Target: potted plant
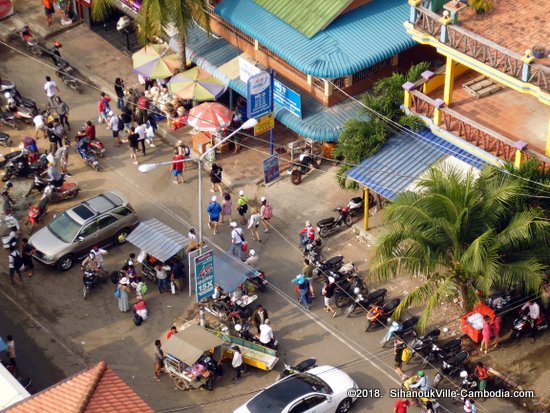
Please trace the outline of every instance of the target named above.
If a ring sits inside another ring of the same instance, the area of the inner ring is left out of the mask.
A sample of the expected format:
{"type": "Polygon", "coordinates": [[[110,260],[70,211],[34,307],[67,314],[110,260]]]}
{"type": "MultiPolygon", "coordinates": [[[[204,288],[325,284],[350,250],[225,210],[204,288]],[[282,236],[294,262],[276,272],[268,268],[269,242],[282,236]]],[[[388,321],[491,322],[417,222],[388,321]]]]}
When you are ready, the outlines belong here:
{"type": "Polygon", "coordinates": [[[473,8],[476,12],[478,14],[483,14],[487,12],[492,10],[494,7],[494,1],[492,0],[468,0],[468,5],[473,8]]]}
{"type": "Polygon", "coordinates": [[[546,53],[546,49],[545,47],[540,45],[537,45],[532,48],[532,53],[535,58],[544,58],[546,53]]]}

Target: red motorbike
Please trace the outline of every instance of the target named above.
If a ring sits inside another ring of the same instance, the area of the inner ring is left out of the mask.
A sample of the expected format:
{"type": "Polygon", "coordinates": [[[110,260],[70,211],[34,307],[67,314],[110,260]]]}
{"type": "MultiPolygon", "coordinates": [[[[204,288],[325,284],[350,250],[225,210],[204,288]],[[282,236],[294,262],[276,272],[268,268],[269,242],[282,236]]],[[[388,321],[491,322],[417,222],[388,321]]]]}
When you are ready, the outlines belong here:
{"type": "Polygon", "coordinates": [[[43,219],[46,214],[49,201],[48,196],[43,196],[37,206],[30,205],[28,213],[28,220],[27,224],[29,224],[31,228],[30,227],[29,233],[32,233],[36,225],[40,223],[43,219]]]}

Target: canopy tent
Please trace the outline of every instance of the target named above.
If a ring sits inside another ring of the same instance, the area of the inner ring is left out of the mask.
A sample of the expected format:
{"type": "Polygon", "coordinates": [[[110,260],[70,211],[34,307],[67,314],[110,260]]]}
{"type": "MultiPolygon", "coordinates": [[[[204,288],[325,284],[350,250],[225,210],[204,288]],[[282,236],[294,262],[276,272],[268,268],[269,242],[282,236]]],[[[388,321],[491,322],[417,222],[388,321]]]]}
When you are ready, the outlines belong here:
{"type": "Polygon", "coordinates": [[[177,359],[190,366],[194,364],[201,356],[204,352],[225,343],[222,339],[209,332],[198,325],[192,325],[171,336],[163,346],[164,351],[177,359]]]}
{"type": "Polygon", "coordinates": [[[159,221],[153,218],[142,222],[127,236],[126,240],[142,250],[143,250],[161,261],[166,261],[188,246],[188,239],[176,231],[159,221]]]}
{"type": "Polygon", "coordinates": [[[236,290],[238,286],[244,282],[247,278],[245,274],[250,271],[250,267],[245,265],[234,257],[224,253],[214,254],[215,281],[225,292],[232,292],[236,290]]]}

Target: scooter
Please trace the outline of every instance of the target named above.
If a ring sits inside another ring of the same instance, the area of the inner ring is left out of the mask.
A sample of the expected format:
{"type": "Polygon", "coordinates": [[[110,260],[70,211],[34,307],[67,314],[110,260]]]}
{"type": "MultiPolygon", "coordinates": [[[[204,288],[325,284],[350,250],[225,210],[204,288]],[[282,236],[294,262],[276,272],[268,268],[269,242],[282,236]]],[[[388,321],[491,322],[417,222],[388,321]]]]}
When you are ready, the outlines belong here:
{"type": "Polygon", "coordinates": [[[435,343],[432,344],[432,348],[430,352],[425,355],[422,362],[422,366],[425,367],[436,360],[441,360],[453,357],[453,356],[461,351],[461,338],[457,338],[448,341],[442,345],[438,345],[435,343]]]}
{"type": "Polygon", "coordinates": [[[39,114],[40,110],[36,102],[32,99],[24,97],[19,92],[14,84],[10,82],[13,86],[11,88],[7,88],[3,91],[5,97],[6,93],[10,94],[11,98],[13,98],[17,107],[25,108],[32,113],[33,117],[39,114]]]}
{"type": "Polygon", "coordinates": [[[65,182],[61,186],[57,187],[50,184],[46,186],[44,190],[44,194],[49,198],[51,203],[53,203],[74,198],[78,194],[80,189],[77,182],[65,182]]]}
{"type": "Polygon", "coordinates": [[[321,238],[325,238],[333,233],[337,232],[345,226],[351,227],[353,223],[353,219],[349,214],[349,209],[346,207],[338,207],[335,209],[339,214],[337,218],[332,217],[324,219],[318,222],[317,223],[317,232],[321,238]]]}
{"type": "Polygon", "coordinates": [[[78,132],[75,138],[79,143],[83,138],[87,142],[87,146],[89,150],[97,157],[102,158],[106,152],[104,144],[100,140],[96,138],[90,140],[85,133],[85,127],[82,127],[78,132]]]}
{"type": "Polygon", "coordinates": [[[90,290],[100,284],[100,279],[98,276],[97,272],[91,269],[87,268],[83,270],[83,298],[86,299],[89,294],[90,290]]]}
{"type": "Polygon", "coordinates": [[[295,163],[292,167],[289,172],[291,176],[291,180],[293,184],[298,185],[302,182],[302,176],[310,172],[312,168],[315,169],[319,169],[320,165],[320,162],[316,155],[307,152],[299,155],[299,162],[295,163]]]}
{"type": "Polygon", "coordinates": [[[33,54],[37,56],[42,56],[43,52],[43,48],[39,44],[38,40],[34,36],[29,26],[25,25],[20,29],[15,31],[16,35],[21,39],[26,46],[31,52],[33,54]]]}
{"type": "Polygon", "coordinates": [[[49,201],[48,197],[44,195],[37,206],[30,206],[28,213],[28,223],[31,227],[29,231],[29,235],[33,231],[35,226],[40,223],[46,214],[49,201]]]}
{"type": "Polygon", "coordinates": [[[18,105],[10,92],[5,92],[4,95],[7,101],[6,109],[18,120],[29,125],[33,123],[34,115],[32,109],[22,105],[18,105]]]}
{"type": "Polygon", "coordinates": [[[86,147],[87,145],[83,143],[84,144],[77,144],[77,151],[81,157],[86,163],[97,171],[101,170],[100,169],[100,165],[95,155],[93,154],[91,150],[86,147]]]}
{"type": "Polygon", "coordinates": [[[356,293],[356,297],[352,304],[348,308],[346,312],[347,317],[351,317],[352,313],[353,315],[357,309],[363,310],[364,309],[368,311],[368,308],[373,305],[382,304],[384,301],[387,293],[387,289],[381,288],[364,296],[357,288],[353,293],[356,293]]]}
{"type": "Polygon", "coordinates": [[[425,335],[419,336],[414,331],[413,336],[415,337],[410,344],[410,348],[413,356],[417,353],[426,354],[432,350],[433,343],[437,342],[441,333],[440,329],[437,328],[432,330],[425,335]]]}
{"type": "Polygon", "coordinates": [[[0,144],[7,147],[11,146],[12,142],[12,140],[9,134],[2,132],[0,132],[0,144]]]}
{"type": "Polygon", "coordinates": [[[0,125],[3,125],[8,126],[16,130],[18,129],[18,125],[14,115],[10,112],[4,112],[0,111],[0,125]]]}
{"type": "Polygon", "coordinates": [[[513,333],[513,338],[517,339],[521,337],[526,336],[532,333],[532,329],[534,328],[536,333],[537,332],[544,330],[548,328],[548,322],[545,316],[542,312],[540,316],[534,323],[534,325],[531,324],[531,320],[528,314],[522,312],[519,317],[514,320],[512,329],[513,333]]]}
{"type": "Polygon", "coordinates": [[[368,289],[361,278],[357,274],[352,274],[345,278],[336,281],[337,287],[335,294],[335,304],[337,308],[343,308],[349,304],[353,301],[356,289],[360,290],[362,294],[368,294],[368,289]]]}
{"type": "MultiPolygon", "coordinates": [[[[435,399],[427,397],[413,397],[417,405],[422,407],[424,412],[429,405],[434,413],[438,413],[441,406],[435,399]]],[[[411,385],[417,382],[419,376],[413,376],[408,378],[403,381],[402,385],[405,390],[409,390],[411,385]]]]}
{"type": "Polygon", "coordinates": [[[466,350],[462,350],[461,352],[447,359],[444,359],[442,363],[442,368],[436,375],[433,382],[433,386],[437,387],[444,376],[448,377],[452,376],[463,369],[464,363],[468,358],[469,354],[466,350]]]}
{"type": "Polygon", "coordinates": [[[377,326],[385,325],[388,319],[394,312],[397,307],[401,301],[399,298],[395,298],[390,301],[382,306],[383,305],[374,305],[368,310],[366,318],[367,320],[365,330],[367,332],[377,326]]]}
{"type": "Polygon", "coordinates": [[[328,276],[330,271],[337,271],[343,264],[344,257],[342,255],[338,255],[332,257],[327,260],[323,261],[317,261],[311,262],[314,266],[312,271],[312,275],[316,277],[323,275],[328,276]]]}
{"type": "Polygon", "coordinates": [[[20,151],[16,151],[10,152],[6,154],[0,154],[0,168],[4,168],[11,160],[17,157],[21,154],[22,151],[18,150],[20,151]]]}
{"type": "MultiPolygon", "coordinates": [[[[462,370],[459,375],[462,380],[460,385],[461,389],[468,391],[474,391],[477,389],[478,383],[475,377],[466,370],[462,370]]],[[[465,401],[462,396],[458,395],[450,400],[454,404],[465,401]]]]}
{"type": "Polygon", "coordinates": [[[277,382],[283,378],[296,373],[303,373],[316,367],[317,360],[312,357],[302,361],[294,366],[290,365],[285,362],[284,365],[284,369],[281,373],[276,380],[277,382]]]}
{"type": "Polygon", "coordinates": [[[37,162],[30,164],[27,159],[27,151],[23,149],[18,156],[12,158],[9,162],[5,167],[6,170],[2,178],[3,182],[9,180],[12,176],[21,177],[27,177],[31,175],[40,174],[46,169],[47,165],[47,159],[45,154],[40,155],[39,159],[37,162]]]}
{"type": "Polygon", "coordinates": [[[253,283],[256,290],[260,292],[265,292],[268,282],[266,279],[266,275],[263,271],[257,270],[251,270],[253,271],[248,271],[245,275],[251,283],[253,283]]]}
{"type": "Polygon", "coordinates": [[[411,334],[419,319],[417,316],[413,316],[401,323],[395,320],[391,322],[390,326],[386,334],[381,342],[382,347],[384,347],[394,339],[397,334],[400,338],[404,338],[406,335],[411,334]]]}
{"type": "Polygon", "coordinates": [[[61,78],[66,85],[78,93],[81,93],[81,88],[80,81],[70,73],[74,71],[74,69],[68,62],[60,58],[55,62],[57,68],[56,75],[61,78]]]}
{"type": "Polygon", "coordinates": [[[310,263],[314,263],[322,260],[321,254],[322,244],[322,240],[319,238],[317,238],[312,241],[311,240],[302,246],[302,252],[304,257],[308,259],[310,263]]]}

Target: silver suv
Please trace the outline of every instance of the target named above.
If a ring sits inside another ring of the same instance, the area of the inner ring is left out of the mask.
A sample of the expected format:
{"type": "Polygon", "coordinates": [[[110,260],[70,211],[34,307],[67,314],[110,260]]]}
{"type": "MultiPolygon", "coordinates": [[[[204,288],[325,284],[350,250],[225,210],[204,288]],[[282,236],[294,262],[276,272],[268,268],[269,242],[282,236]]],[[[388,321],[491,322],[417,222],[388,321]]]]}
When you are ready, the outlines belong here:
{"type": "Polygon", "coordinates": [[[54,266],[63,271],[68,270],[74,264],[75,260],[84,258],[95,244],[102,247],[112,244],[122,244],[126,241],[126,237],[135,227],[140,222],[138,217],[124,196],[116,192],[108,192],[83,202],[67,210],[58,216],[47,226],[41,229],[30,238],[29,242],[36,250],[33,257],[44,264],[54,266]]]}

